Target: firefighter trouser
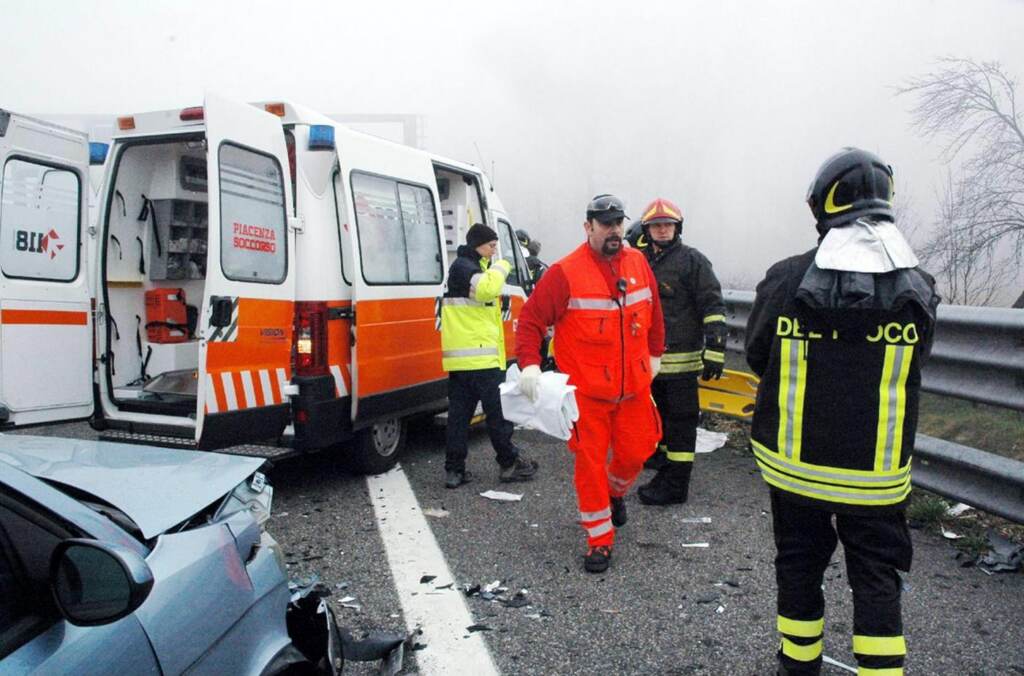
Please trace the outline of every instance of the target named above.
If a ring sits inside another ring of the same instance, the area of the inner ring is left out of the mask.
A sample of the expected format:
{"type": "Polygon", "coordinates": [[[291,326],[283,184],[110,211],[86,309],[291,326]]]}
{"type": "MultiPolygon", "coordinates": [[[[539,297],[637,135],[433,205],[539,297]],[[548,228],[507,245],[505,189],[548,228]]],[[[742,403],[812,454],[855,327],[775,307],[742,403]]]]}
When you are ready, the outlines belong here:
{"type": "Polygon", "coordinates": [[[837,544],[837,535],[844,545],[848,583],[853,590],[854,610],[853,649],[859,664],[858,674],[901,675],[906,649],[902,629],[900,598],[902,581],[896,570],[909,571],[912,555],[912,542],[903,512],[866,516],[835,513],[797,503],[772,489],[771,499],[775,542],[777,547],[776,572],[778,591],[778,630],[781,635],[780,664],[788,674],[820,674],[824,623],[823,576],[837,544]]]}
{"type": "Polygon", "coordinates": [[[622,497],[634,482],[661,433],[661,426],[657,411],[648,390],[620,402],[614,403],[577,395],[579,415],[568,444],[575,457],[575,483],[581,523],[587,533],[589,546],[611,545],[614,540],[614,529],[611,522],[610,497],[622,497]]]}
{"type": "Polygon", "coordinates": [[[492,446],[496,452],[498,464],[503,468],[514,464],[519,450],[511,443],[514,425],[503,418],[499,391],[499,386],[504,380],[505,375],[503,369],[487,369],[449,372],[448,387],[449,409],[448,413],[445,470],[464,472],[468,448],[468,427],[475,412],[477,403],[481,402],[486,418],[486,423],[492,446]]]}
{"type": "Polygon", "coordinates": [[[655,378],[652,384],[652,393],[662,421],[663,431],[657,450],[666,454],[667,468],[678,468],[674,473],[679,477],[680,487],[687,487],[695,457],[696,436],[699,419],[699,402],[697,373],[688,373],[669,378],[663,377],[655,378]]]}

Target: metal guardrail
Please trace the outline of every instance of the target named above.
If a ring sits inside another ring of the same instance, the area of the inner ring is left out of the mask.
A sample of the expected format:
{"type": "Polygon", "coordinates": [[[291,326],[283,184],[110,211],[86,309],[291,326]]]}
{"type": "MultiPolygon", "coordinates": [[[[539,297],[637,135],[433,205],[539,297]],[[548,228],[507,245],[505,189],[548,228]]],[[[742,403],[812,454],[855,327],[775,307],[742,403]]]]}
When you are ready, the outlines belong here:
{"type": "MultiPolygon", "coordinates": [[[[1024,412],[1024,310],[940,305],[932,355],[922,373],[922,389],[927,392],[998,406],[1024,412]]],[[[917,486],[1020,523],[1024,523],[1024,463],[918,433],[915,443],[912,480],[917,486]]],[[[747,320],[754,302],[754,292],[729,290],[723,292],[727,309],[726,321],[729,331],[727,351],[743,355],[747,320]]]]}

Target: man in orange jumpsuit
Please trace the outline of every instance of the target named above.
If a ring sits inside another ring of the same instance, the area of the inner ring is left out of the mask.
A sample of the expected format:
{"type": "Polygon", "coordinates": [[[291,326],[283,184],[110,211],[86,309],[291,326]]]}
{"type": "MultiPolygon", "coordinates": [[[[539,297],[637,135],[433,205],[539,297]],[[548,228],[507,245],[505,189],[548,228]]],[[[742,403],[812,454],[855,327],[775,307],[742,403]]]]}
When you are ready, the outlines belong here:
{"type": "Polygon", "coordinates": [[[520,390],[528,397],[535,400],[541,360],[541,343],[549,326],[555,327],[554,352],[558,369],[569,375],[569,383],[577,387],[576,397],[580,415],[568,444],[575,455],[575,480],[581,523],[588,534],[588,549],[584,561],[585,571],[599,573],[608,569],[616,527],[626,524],[625,496],[660,438],[661,424],[651,397],[651,383],[658,370],[665,343],[664,326],[656,280],[642,252],[623,246],[624,203],[612,195],[599,195],[588,204],[584,228],[588,240],[567,256],[551,266],[538,283],[520,314],[516,336],[516,354],[521,371],[520,390]]]}

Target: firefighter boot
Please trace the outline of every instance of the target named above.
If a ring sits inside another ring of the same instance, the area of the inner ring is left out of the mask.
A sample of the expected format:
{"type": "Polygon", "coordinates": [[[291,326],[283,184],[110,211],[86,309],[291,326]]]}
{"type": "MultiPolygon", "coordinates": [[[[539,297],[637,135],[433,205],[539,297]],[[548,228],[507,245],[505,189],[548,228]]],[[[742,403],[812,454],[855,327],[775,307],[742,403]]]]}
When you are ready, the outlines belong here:
{"type": "Polygon", "coordinates": [[[666,467],[662,468],[649,483],[638,489],[638,497],[643,504],[650,505],[659,505],[682,504],[687,502],[689,481],[693,463],[669,463],[666,467]]]}
{"type": "Polygon", "coordinates": [[[624,526],[627,522],[628,518],[624,497],[613,497],[610,499],[611,515],[611,519],[612,523],[616,528],[624,526]]]}

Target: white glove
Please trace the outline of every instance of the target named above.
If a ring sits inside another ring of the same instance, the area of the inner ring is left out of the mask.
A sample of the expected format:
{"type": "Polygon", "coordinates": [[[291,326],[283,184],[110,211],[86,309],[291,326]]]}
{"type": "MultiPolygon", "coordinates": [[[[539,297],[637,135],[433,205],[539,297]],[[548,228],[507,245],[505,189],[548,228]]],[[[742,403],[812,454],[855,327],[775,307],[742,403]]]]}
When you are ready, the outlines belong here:
{"type": "Polygon", "coordinates": [[[661,366],[661,357],[650,356],[650,368],[653,380],[659,374],[661,366]]]}
{"type": "Polygon", "coordinates": [[[531,365],[526,367],[521,371],[518,382],[520,392],[524,395],[532,402],[536,403],[539,392],[538,386],[541,370],[538,365],[531,365]]]}

